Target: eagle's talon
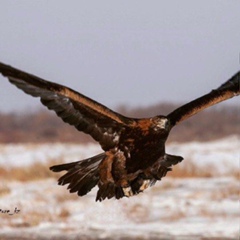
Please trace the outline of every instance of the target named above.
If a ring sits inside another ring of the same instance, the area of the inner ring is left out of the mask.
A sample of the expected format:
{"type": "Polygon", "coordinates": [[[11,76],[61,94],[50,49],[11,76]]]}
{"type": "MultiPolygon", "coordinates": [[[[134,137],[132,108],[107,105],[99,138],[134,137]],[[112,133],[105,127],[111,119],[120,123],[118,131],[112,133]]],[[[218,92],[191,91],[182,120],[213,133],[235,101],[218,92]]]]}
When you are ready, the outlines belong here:
{"type": "Polygon", "coordinates": [[[134,195],[134,194],[130,186],[126,187],[124,187],[122,188],[124,195],[124,196],[129,197],[134,195]]]}

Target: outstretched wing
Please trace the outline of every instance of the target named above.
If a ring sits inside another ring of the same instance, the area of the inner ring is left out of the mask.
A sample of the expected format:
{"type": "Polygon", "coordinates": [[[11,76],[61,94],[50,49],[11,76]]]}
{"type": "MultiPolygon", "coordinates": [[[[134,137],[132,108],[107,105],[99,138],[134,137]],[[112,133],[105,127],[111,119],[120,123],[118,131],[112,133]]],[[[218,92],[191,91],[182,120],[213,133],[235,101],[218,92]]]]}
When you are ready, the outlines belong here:
{"type": "Polygon", "coordinates": [[[129,122],[132,120],[113,111],[91,99],[69,88],[56,83],[50,82],[7,65],[0,63],[0,71],[2,75],[7,77],[11,83],[15,85],[26,93],[31,95],[34,97],[40,97],[42,103],[50,109],[55,111],[58,116],[65,122],[76,127],[78,130],[91,135],[95,140],[99,142],[104,150],[106,150],[116,145],[118,141],[120,133],[129,122]]]}
{"type": "Polygon", "coordinates": [[[178,108],[172,112],[166,117],[168,117],[170,121],[172,126],[173,126],[185,120],[199,112],[211,106],[223,101],[231,98],[240,94],[240,71],[233,76],[233,77],[223,84],[218,88],[205,95],[190,102],[178,108]]]}

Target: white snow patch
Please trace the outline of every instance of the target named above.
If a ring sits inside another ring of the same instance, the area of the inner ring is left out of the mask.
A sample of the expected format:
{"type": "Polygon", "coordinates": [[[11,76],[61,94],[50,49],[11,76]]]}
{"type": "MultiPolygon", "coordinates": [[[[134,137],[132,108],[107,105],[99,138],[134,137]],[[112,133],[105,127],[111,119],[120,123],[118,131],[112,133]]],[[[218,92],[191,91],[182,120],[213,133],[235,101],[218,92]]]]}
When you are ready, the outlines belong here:
{"type": "MultiPolygon", "coordinates": [[[[65,186],[58,186],[55,179],[51,179],[29,182],[4,182],[4,186],[10,189],[10,193],[0,195],[0,209],[8,209],[12,211],[17,207],[20,212],[11,216],[0,212],[0,236],[24,236],[35,236],[36,239],[47,235],[50,239],[57,236],[66,236],[66,240],[74,235],[76,239],[83,235],[95,238],[116,238],[121,236],[135,238],[188,239],[201,239],[202,237],[237,238],[239,233],[239,196],[236,192],[221,194],[230,189],[236,189],[239,184],[238,179],[224,176],[211,178],[172,179],[167,177],[151,188],[136,196],[119,200],[108,200],[101,202],[95,202],[96,188],[91,191],[87,196],[76,198],[66,190],[65,186]]],[[[25,145],[16,144],[6,145],[0,145],[0,166],[10,168],[14,166],[26,166],[35,162],[47,162],[49,158],[60,159],[67,162],[80,160],[98,154],[101,150],[98,145],[90,144],[85,146],[74,144],[59,144],[25,145]]],[[[167,145],[167,153],[181,155],[185,158],[184,162],[193,161],[200,165],[216,164],[223,173],[226,168],[239,167],[239,138],[235,136],[207,143],[199,143],[195,142],[178,144],[174,143],[167,145]]]]}

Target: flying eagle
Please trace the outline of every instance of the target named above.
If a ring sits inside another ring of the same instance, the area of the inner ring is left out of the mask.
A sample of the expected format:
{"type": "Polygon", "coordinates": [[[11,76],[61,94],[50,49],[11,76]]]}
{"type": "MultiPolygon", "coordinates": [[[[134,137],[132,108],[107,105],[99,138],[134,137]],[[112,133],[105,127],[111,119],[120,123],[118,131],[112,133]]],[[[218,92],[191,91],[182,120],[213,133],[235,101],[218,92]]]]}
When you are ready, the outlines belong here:
{"type": "Polygon", "coordinates": [[[160,115],[149,118],[144,118],[140,119],[127,117],[115,112],[95,101],[69,88],[56,83],[50,82],[33,75],[4,64],[0,62],[0,71],[3,76],[7,77],[12,84],[34,97],[40,97],[41,103],[54,112],[65,122],[76,127],[78,130],[90,135],[100,144],[104,152],[87,159],[75,162],[52,166],[50,169],[55,172],[68,171],[57,181],[61,185],[69,184],[68,187],[70,193],[76,192],[80,196],[87,194],[93,187],[98,186],[96,201],[113,198],[119,199],[125,196],[127,197],[138,194],[154,184],[172,170],[172,166],[182,161],[183,157],[167,154],[165,151],[165,143],[168,137],[170,130],[176,125],[206,108],[233,97],[240,94],[240,71],[236,73],[233,77],[216,89],[207,94],[188,103],[178,108],[166,116],[160,115]]]}

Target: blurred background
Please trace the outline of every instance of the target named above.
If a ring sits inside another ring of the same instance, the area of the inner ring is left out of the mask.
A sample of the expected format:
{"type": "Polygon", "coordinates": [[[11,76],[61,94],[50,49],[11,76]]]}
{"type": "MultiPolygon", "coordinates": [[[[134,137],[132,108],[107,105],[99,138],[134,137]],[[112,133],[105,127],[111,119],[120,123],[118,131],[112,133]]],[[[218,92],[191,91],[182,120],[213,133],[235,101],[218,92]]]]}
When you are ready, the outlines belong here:
{"type": "MultiPolygon", "coordinates": [[[[0,179],[0,210],[21,208],[20,214],[12,216],[0,212],[0,237],[8,239],[21,236],[25,239],[36,237],[44,239],[78,239],[112,238],[113,232],[117,233],[115,237],[128,239],[194,239],[208,237],[236,239],[239,227],[231,223],[237,222],[237,190],[239,154],[239,125],[240,119],[239,98],[235,98],[204,111],[188,120],[175,129],[170,136],[167,148],[169,153],[183,156],[185,160],[181,165],[176,166],[168,178],[139,196],[119,201],[107,201],[100,204],[94,202],[94,192],[82,199],[69,194],[65,188],[57,186],[57,176],[49,171],[48,167],[53,164],[82,159],[98,153],[102,150],[90,138],[64,123],[54,114],[42,107],[38,99],[28,96],[11,85],[6,78],[0,77],[0,179]],[[213,225],[209,229],[210,221],[213,225]]],[[[207,1],[161,1],[77,1],[50,0],[32,1],[2,0],[0,11],[0,61],[48,80],[62,84],[74,89],[122,114],[133,117],[148,117],[160,114],[167,114],[177,107],[206,93],[217,87],[231,77],[239,69],[240,37],[240,1],[207,1]]]]}

